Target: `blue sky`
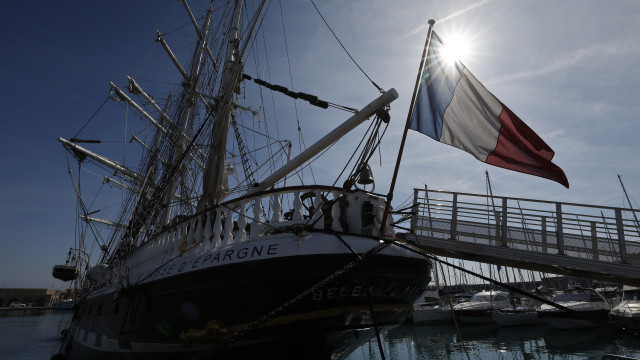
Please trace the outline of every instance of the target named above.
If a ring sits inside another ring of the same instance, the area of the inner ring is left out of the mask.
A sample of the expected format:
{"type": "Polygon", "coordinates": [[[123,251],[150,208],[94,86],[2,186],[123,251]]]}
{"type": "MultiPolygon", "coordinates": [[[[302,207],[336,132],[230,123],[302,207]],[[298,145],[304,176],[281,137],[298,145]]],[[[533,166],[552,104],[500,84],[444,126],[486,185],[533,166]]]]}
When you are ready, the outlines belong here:
{"type": "MultiPolygon", "coordinates": [[[[467,68],[495,95],[542,137],[557,152],[553,161],[565,171],[571,186],[569,190],[554,182],[485,165],[468,154],[410,131],[395,194],[395,206],[411,196],[413,187],[485,193],[484,171],[488,169],[496,195],[623,207],[623,195],[616,176],[620,173],[632,198],[640,198],[640,39],[636,21],[640,18],[640,2],[628,0],[600,1],[399,1],[390,6],[388,1],[315,1],[332,27],[361,66],[382,88],[395,88],[401,96],[391,107],[392,122],[380,155],[384,166],[373,165],[377,192],[387,192],[412,92],[429,18],[437,19],[435,28],[445,42],[458,36],[469,42],[470,52],[461,59],[467,68]]],[[[123,84],[126,76],[162,78],[173,68],[155,39],[155,29],[166,31],[187,22],[181,5],[176,1],[117,1],[76,3],[35,1],[5,3],[0,17],[2,54],[0,64],[2,123],[0,134],[0,199],[0,287],[66,287],[49,275],[53,264],[63,262],[74,237],[75,200],[67,171],[65,152],[55,137],[72,137],[108,95],[108,80],[123,84]]],[[[282,3],[291,61],[291,74],[297,90],[313,93],[329,101],[353,107],[362,107],[379,94],[346,56],[307,1],[298,1],[290,10],[282,3]]],[[[307,145],[348,117],[331,115],[316,121],[301,120],[307,145]]],[[[317,173],[335,174],[334,165],[348,146],[348,140],[338,143],[317,166],[317,173]]],[[[203,1],[190,1],[195,13],[200,11],[203,1]]],[[[289,73],[276,81],[287,85],[289,73]]]]}

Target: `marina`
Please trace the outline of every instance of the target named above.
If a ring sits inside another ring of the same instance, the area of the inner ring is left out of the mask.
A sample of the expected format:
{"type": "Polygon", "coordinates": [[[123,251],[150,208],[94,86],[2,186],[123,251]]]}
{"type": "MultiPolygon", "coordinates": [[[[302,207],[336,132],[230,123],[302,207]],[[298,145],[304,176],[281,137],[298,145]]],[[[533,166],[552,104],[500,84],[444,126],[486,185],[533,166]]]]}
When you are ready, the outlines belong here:
{"type": "MultiPolygon", "coordinates": [[[[564,117],[544,112],[541,99],[562,89],[559,73],[590,57],[638,51],[636,44],[584,47],[529,72],[519,51],[529,59],[542,53],[528,40],[502,45],[498,31],[483,44],[504,57],[505,77],[496,72],[487,77],[478,62],[463,62],[452,20],[486,9],[510,9],[490,1],[450,3],[453,12],[436,6],[439,21],[380,9],[379,5],[354,2],[340,10],[328,3],[289,4],[267,0],[179,0],[173,6],[131,4],[130,14],[103,4],[89,6],[129,17],[115,23],[109,48],[83,39],[82,53],[100,52],[100,65],[89,65],[80,78],[107,82],[101,97],[89,91],[50,111],[57,114],[55,133],[57,170],[67,176],[67,192],[59,192],[55,212],[23,201],[44,213],[67,213],[51,229],[64,227],[67,231],[38,230],[38,246],[31,246],[29,225],[3,249],[0,303],[0,359],[98,360],[119,359],[187,360],[260,358],[325,360],[508,359],[640,359],[640,210],[617,173],[624,197],[616,204],[615,192],[576,170],[588,146],[572,146],[570,129],[587,129],[575,120],[599,115],[598,106],[565,99],[554,102],[555,112],[574,112],[564,117]],[[464,159],[472,159],[497,171],[493,185],[485,168],[484,192],[464,159]],[[44,262],[51,277],[35,289],[15,285],[41,271],[44,262]],[[14,250],[28,248],[38,265],[17,264],[10,258],[14,250]],[[142,28],[149,28],[143,43],[155,47],[144,59],[140,54],[142,28]],[[554,73],[534,92],[524,82],[554,73]],[[384,19],[374,28],[355,18],[384,19]],[[411,39],[418,32],[424,40],[424,48],[411,39]],[[582,191],[575,201],[569,185],[582,191]],[[401,24],[410,16],[419,27],[401,24]],[[135,67],[117,53],[136,59],[135,67]]],[[[467,23],[478,35],[466,36],[481,46],[480,27],[467,23]]],[[[522,39],[539,35],[523,24],[522,39]]],[[[637,166],[627,160],[631,187],[637,166]]],[[[508,16],[490,18],[499,26],[508,16]]],[[[44,188],[42,180],[30,189],[44,188]]],[[[615,9],[619,17],[633,17],[615,9]]]]}
{"type": "MultiPolygon", "coordinates": [[[[128,156],[140,159],[136,164],[120,162],[92,149],[103,142],[84,125],[75,136],[57,139],[67,152],[69,172],[79,208],[79,236],[63,264],[53,266],[52,277],[74,285],[74,297],[57,305],[75,311],[59,351],[51,359],[107,359],[124,356],[139,359],[184,359],[269,357],[319,359],[344,359],[369,340],[375,339],[383,356],[381,335],[403,324],[416,308],[415,303],[431,281],[435,266],[444,263],[437,255],[523,269],[547,271],[628,285],[640,285],[640,266],[633,261],[640,253],[636,210],[495,196],[415,189],[411,211],[393,211],[392,199],[407,134],[410,129],[465,151],[489,164],[551,180],[569,188],[564,171],[551,161],[555,151],[480,83],[458,59],[447,58],[447,49],[430,19],[424,50],[388,195],[376,193],[370,160],[381,145],[388,124],[390,104],[399,97],[397,90],[377,87],[381,94],[359,109],[331,105],[348,113],[348,118],[297,154],[281,151],[292,142],[272,139],[269,128],[256,131],[256,108],[265,106],[262,90],[327,110],[330,103],[312,94],[295,91],[264,79],[260,57],[248,58],[245,52],[267,17],[266,0],[252,6],[241,1],[228,2],[221,11],[213,2],[197,20],[186,0],[181,2],[196,34],[189,58],[178,59],[162,32],[156,38],[182,77],[164,99],[153,96],[139,81],[127,75],[127,87],[110,82],[110,101],[126,104],[143,126],[126,147],[128,156]],[[298,171],[366,121],[370,125],[334,183],[308,185],[298,171]],[[88,203],[81,170],[88,165],[107,172],[102,181],[122,197],[110,207],[121,207],[111,216],[88,203]],[[92,235],[101,253],[87,252],[86,235],[92,235]],[[254,294],[260,294],[260,302],[248,302],[254,294]]],[[[462,267],[456,267],[504,289],[478,292],[450,308],[455,326],[504,323],[541,321],[558,330],[603,326],[609,319],[610,304],[595,290],[575,287],[554,296],[538,296],[462,267]],[[516,307],[515,293],[543,303],[538,309],[516,307]]],[[[629,336],[636,330],[619,328],[629,336]]]]}

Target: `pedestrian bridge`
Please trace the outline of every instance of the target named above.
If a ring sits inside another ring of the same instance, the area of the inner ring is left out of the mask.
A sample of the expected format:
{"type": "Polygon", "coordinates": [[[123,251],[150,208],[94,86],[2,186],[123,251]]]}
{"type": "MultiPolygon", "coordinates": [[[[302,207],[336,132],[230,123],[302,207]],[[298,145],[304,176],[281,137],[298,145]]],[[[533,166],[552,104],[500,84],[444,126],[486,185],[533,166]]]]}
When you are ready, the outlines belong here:
{"type": "Polygon", "coordinates": [[[406,234],[407,239],[415,242],[419,247],[432,254],[499,265],[585,278],[635,286],[640,286],[640,227],[637,219],[640,211],[629,209],[537,200],[422,189],[415,189],[413,207],[411,213],[411,232],[406,234]]]}

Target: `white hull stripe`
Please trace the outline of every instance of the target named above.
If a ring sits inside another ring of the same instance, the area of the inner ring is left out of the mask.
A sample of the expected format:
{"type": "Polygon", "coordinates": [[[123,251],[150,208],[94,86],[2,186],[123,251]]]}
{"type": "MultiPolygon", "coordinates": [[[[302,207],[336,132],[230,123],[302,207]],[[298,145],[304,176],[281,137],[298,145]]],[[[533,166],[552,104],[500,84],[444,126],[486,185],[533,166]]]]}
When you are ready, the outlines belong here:
{"type": "MultiPolygon", "coordinates": [[[[155,270],[149,269],[141,273],[135,269],[131,269],[131,283],[146,283],[161,279],[223,265],[236,264],[257,260],[262,260],[298,256],[353,254],[334,234],[320,233],[309,234],[300,237],[286,233],[269,236],[269,239],[239,243],[224,248],[199,251],[196,247],[155,270]]],[[[365,253],[380,244],[379,240],[357,236],[342,235],[343,239],[358,253],[365,253]]],[[[393,245],[382,250],[380,254],[392,255],[417,258],[421,256],[393,245]]],[[[117,285],[115,283],[92,292],[89,298],[105,295],[117,291],[117,285]]]]}

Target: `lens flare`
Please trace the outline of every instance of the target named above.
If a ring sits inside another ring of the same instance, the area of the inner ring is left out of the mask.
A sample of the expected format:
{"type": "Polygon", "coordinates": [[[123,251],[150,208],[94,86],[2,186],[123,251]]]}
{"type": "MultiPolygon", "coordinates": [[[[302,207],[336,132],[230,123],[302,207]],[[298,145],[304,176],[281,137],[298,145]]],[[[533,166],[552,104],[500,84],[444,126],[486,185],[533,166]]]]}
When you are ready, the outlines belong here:
{"type": "Polygon", "coordinates": [[[469,46],[466,40],[458,36],[453,36],[455,37],[448,38],[442,51],[442,55],[445,60],[450,63],[454,63],[457,59],[461,61],[468,56],[469,52],[469,46]]]}

